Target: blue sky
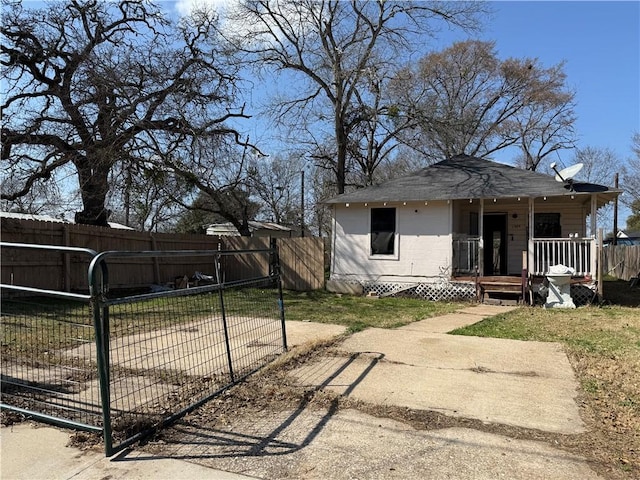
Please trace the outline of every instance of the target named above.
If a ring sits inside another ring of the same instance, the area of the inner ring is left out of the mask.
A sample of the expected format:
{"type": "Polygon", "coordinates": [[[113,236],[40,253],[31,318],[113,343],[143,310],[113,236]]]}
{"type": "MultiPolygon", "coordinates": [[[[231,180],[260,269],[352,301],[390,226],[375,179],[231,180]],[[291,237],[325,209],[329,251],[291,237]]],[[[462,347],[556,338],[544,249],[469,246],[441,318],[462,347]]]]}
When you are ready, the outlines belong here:
{"type": "MultiPolygon", "coordinates": [[[[577,115],[576,130],[579,136],[578,147],[609,147],[624,159],[631,157],[631,138],[634,132],[640,131],[640,1],[500,1],[490,2],[495,14],[486,21],[484,29],[477,37],[495,42],[500,57],[537,57],[547,67],[564,61],[569,84],[577,93],[577,115]]],[[[166,2],[167,10],[186,12],[189,5],[204,3],[225,4],[234,0],[171,0],[166,2]]],[[[443,49],[455,40],[465,39],[467,35],[458,33],[444,35],[429,45],[434,49],[443,49]]],[[[567,164],[571,162],[572,153],[564,153],[562,160],[567,164]]],[[[42,2],[26,0],[34,7],[42,2]]]]}
{"type": "MultiPolygon", "coordinates": [[[[490,3],[494,11],[493,17],[487,20],[483,30],[477,37],[495,42],[500,57],[536,57],[547,67],[564,61],[569,84],[577,93],[577,121],[578,147],[609,147],[624,160],[631,156],[631,138],[634,132],[640,131],[640,1],[499,1],[490,3]]],[[[166,2],[167,10],[173,13],[188,11],[190,5],[201,3],[226,4],[235,0],[171,0],[166,2]]],[[[442,36],[429,44],[434,51],[447,47],[452,41],[466,38],[467,34],[443,32],[442,36]]],[[[573,153],[567,152],[560,155],[563,163],[570,165],[573,153]]],[[[265,132],[259,132],[260,127],[256,126],[252,136],[265,138],[265,132]]],[[[510,153],[505,153],[499,160],[508,162],[510,153]]]]}
{"type": "MultiPolygon", "coordinates": [[[[576,132],[578,136],[577,148],[593,147],[610,148],[624,161],[632,157],[631,138],[634,132],[640,132],[640,1],[612,2],[568,1],[564,2],[492,2],[495,12],[480,37],[487,40],[494,40],[500,57],[538,57],[545,67],[564,61],[568,85],[576,91],[576,132]]],[[[558,162],[566,166],[573,164],[573,151],[564,151],[559,154],[558,162]]],[[[620,227],[624,226],[630,211],[621,204],[619,214],[620,227]]],[[[510,163],[510,153],[506,151],[496,156],[499,161],[510,163]]]]}
{"type": "MultiPolygon", "coordinates": [[[[495,13],[485,23],[483,31],[474,37],[495,41],[500,58],[515,57],[520,58],[529,57],[538,58],[546,68],[564,61],[568,85],[576,91],[578,148],[590,147],[611,148],[623,161],[631,156],[631,138],[634,132],[640,131],[640,1],[611,2],[607,1],[499,1],[489,2],[495,13]]],[[[454,41],[468,38],[466,33],[442,31],[442,35],[429,43],[430,50],[439,50],[448,46],[454,41]]],[[[176,0],[175,8],[183,12],[188,11],[190,5],[206,2],[221,5],[234,0],[176,0]]],[[[269,142],[265,135],[269,128],[261,133],[259,123],[250,134],[254,139],[269,142]]],[[[573,151],[560,153],[560,163],[567,165],[572,163],[573,151]]],[[[499,161],[510,162],[515,152],[506,151],[496,156],[499,161]]]]}
{"type": "MultiPolygon", "coordinates": [[[[538,57],[546,67],[565,60],[565,69],[569,86],[575,89],[577,96],[577,120],[578,146],[609,147],[625,159],[631,157],[631,138],[634,132],[640,131],[640,2],[494,2],[495,15],[487,24],[481,38],[495,41],[500,57],[538,57]]],[[[570,162],[571,153],[564,153],[565,164],[570,162]]]]}

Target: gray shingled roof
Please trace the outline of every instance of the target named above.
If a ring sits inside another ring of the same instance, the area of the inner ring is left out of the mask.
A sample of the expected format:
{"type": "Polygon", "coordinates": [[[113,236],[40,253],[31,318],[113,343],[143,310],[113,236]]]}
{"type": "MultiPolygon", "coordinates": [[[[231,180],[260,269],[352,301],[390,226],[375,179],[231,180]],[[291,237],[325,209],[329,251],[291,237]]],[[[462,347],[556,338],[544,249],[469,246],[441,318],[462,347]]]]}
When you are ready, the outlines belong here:
{"type": "Polygon", "coordinates": [[[599,185],[574,182],[572,192],[569,186],[555,180],[552,176],[525,170],[483,159],[464,155],[459,155],[420,170],[410,175],[393,179],[383,183],[340,195],[329,200],[325,203],[405,201],[425,201],[487,198],[537,197],[599,192],[606,193],[612,198],[622,191],[599,185]]]}

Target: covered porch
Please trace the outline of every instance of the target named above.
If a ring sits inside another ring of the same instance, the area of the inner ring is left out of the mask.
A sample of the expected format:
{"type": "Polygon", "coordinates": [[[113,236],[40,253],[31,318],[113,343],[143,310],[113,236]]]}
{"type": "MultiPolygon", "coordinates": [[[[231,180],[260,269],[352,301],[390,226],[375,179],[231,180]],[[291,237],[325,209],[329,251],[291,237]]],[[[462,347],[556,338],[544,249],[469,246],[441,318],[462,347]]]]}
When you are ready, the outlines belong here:
{"type": "Polygon", "coordinates": [[[540,283],[553,265],[563,265],[574,270],[572,282],[596,284],[601,275],[598,259],[602,243],[602,228],[597,225],[597,210],[615,198],[614,193],[568,191],[565,195],[550,196],[456,200],[452,202],[452,278],[458,280],[473,280],[478,284],[479,295],[486,291],[493,290],[499,292],[524,292],[534,284],[540,283]]]}

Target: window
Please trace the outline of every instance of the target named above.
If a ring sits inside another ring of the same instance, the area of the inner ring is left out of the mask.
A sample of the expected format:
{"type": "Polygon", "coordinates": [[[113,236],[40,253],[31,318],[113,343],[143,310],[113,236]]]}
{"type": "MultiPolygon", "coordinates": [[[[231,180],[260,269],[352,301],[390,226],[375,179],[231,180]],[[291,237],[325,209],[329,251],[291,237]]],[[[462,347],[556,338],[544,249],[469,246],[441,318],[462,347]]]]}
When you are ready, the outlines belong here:
{"type": "Polygon", "coordinates": [[[371,255],[394,255],[396,221],[396,208],[371,208],[371,255]]]}
{"type": "Polygon", "coordinates": [[[470,235],[474,236],[478,236],[479,234],[479,217],[478,212],[470,212],[469,233],[470,235]]]}
{"type": "Polygon", "coordinates": [[[560,213],[535,213],[534,218],[534,238],[561,238],[560,213]]]}

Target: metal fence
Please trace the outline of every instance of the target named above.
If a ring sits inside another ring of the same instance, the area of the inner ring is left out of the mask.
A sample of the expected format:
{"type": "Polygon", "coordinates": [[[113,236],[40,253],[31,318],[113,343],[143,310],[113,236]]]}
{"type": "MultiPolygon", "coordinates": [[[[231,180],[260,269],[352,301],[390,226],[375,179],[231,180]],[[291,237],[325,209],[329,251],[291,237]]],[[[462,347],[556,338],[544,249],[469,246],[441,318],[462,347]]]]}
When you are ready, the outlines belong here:
{"type": "MultiPolygon", "coordinates": [[[[113,252],[97,253],[87,249],[72,249],[75,254],[84,254],[88,260],[87,272],[91,286],[89,292],[67,293],[22,286],[2,284],[2,408],[65,426],[104,433],[105,454],[111,455],[178,418],[263,366],[286,349],[282,293],[276,249],[231,251],[113,252]],[[110,291],[109,277],[113,270],[126,269],[127,261],[145,258],[167,259],[181,256],[214,259],[215,272],[188,280],[189,288],[177,281],[173,288],[156,285],[141,285],[129,291],[110,291]],[[242,275],[249,263],[255,273],[251,276],[242,275]]],[[[62,248],[0,243],[3,248],[28,248],[59,255],[62,248]]]]}

